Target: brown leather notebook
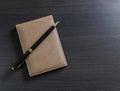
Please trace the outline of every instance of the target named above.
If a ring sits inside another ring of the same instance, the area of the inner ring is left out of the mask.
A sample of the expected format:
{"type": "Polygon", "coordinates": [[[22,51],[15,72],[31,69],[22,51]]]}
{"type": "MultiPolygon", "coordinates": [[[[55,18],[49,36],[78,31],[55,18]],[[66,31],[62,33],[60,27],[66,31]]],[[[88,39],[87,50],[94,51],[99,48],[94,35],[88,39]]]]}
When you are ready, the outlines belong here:
{"type": "MultiPolygon", "coordinates": [[[[28,70],[30,76],[38,75],[39,74],[53,70],[59,68],[66,66],[67,66],[66,58],[65,57],[61,44],[58,34],[56,27],[41,44],[40,44],[26,60],[26,62],[28,70]]],[[[38,19],[37,19],[27,22],[21,24],[17,24],[16,27],[21,44],[23,52],[24,53],[41,37],[49,28],[50,27],[54,24],[53,16],[51,15],[45,17],[38,19]]]]}

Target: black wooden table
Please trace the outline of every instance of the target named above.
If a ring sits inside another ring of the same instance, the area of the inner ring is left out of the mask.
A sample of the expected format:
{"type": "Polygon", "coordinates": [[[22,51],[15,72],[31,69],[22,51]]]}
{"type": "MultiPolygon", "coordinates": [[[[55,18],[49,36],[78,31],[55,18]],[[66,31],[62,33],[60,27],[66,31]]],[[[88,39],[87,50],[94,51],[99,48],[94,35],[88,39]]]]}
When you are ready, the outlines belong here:
{"type": "Polygon", "coordinates": [[[120,0],[0,0],[0,91],[120,91],[120,34],[120,0]],[[10,67],[16,62],[18,58],[21,54],[21,48],[19,42],[17,41],[17,37],[15,33],[15,24],[21,23],[27,21],[45,16],[50,15],[51,13],[54,17],[56,21],[61,19],[61,24],[57,27],[63,47],[69,66],[65,68],[50,72],[30,78],[28,76],[26,65],[25,65],[19,70],[15,72],[10,72],[10,67]]]}

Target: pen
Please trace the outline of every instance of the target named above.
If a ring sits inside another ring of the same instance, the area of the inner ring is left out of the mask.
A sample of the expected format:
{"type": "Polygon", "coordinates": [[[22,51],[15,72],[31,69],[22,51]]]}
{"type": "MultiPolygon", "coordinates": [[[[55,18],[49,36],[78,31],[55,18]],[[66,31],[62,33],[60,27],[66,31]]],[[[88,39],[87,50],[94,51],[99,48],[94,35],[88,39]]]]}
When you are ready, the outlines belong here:
{"type": "Polygon", "coordinates": [[[16,66],[12,66],[11,69],[14,70],[18,69],[19,68],[25,63],[25,59],[33,52],[44,39],[52,32],[57,25],[58,25],[59,21],[58,21],[50,27],[37,41],[26,51],[15,65],[16,66]]]}

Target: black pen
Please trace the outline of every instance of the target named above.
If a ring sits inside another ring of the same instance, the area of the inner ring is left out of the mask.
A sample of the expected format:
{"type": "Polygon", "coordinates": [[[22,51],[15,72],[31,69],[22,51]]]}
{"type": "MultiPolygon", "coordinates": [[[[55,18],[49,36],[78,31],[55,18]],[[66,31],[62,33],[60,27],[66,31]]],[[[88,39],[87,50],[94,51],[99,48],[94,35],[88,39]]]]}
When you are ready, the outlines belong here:
{"type": "Polygon", "coordinates": [[[37,48],[39,44],[52,32],[59,22],[58,20],[57,22],[50,27],[37,41],[26,51],[15,65],[16,66],[12,66],[11,69],[14,70],[19,69],[17,68],[21,67],[21,65],[25,63],[25,59],[36,49],[36,46],[37,48]]]}

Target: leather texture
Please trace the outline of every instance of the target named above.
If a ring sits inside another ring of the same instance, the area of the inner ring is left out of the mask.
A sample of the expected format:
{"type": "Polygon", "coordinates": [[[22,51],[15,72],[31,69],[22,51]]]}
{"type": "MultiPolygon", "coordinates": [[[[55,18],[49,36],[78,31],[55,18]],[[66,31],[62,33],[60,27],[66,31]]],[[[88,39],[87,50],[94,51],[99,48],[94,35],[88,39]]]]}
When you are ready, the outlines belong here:
{"type": "MultiPolygon", "coordinates": [[[[43,73],[56,69],[66,66],[67,66],[67,64],[65,56],[61,44],[58,33],[56,28],[55,28],[44,41],[40,44],[26,60],[26,62],[29,74],[31,76],[37,75],[43,73]]],[[[49,28],[50,27],[54,24],[53,16],[51,15],[41,18],[26,22],[25,23],[17,24],[16,27],[21,44],[23,52],[24,53],[46,32],[49,28]]]]}

